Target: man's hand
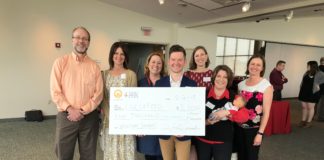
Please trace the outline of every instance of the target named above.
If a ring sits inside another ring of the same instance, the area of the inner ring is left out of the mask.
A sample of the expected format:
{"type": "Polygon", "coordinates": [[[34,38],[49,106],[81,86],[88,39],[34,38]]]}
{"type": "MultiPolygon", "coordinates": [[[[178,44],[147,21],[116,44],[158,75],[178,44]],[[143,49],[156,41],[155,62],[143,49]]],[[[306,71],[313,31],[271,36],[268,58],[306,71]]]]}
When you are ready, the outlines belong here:
{"type": "Polygon", "coordinates": [[[82,115],[87,115],[88,113],[81,108],[80,110],[82,115]]]}
{"type": "Polygon", "coordinates": [[[75,109],[71,107],[69,107],[67,111],[68,113],[68,114],[67,118],[71,121],[75,122],[80,121],[83,117],[84,119],[84,116],[81,111],[80,109],[75,109]]]}

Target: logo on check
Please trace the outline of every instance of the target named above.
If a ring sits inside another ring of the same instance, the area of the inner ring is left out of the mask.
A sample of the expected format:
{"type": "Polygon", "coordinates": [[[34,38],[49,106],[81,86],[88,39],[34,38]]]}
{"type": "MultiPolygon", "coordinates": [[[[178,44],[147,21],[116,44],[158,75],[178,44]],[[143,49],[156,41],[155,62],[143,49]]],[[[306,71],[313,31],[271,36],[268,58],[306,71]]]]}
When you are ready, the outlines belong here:
{"type": "Polygon", "coordinates": [[[119,99],[120,98],[122,97],[122,91],[118,89],[114,91],[114,97],[119,99]]]}

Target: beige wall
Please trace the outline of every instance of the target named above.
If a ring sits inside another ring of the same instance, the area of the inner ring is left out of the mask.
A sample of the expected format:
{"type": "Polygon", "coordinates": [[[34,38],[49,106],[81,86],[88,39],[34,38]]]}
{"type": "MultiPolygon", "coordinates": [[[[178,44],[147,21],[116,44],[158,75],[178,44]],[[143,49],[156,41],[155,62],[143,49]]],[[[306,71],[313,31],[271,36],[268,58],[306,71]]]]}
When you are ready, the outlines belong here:
{"type": "Polygon", "coordinates": [[[289,44],[267,43],[266,52],[265,59],[266,57],[266,69],[264,77],[269,78],[270,73],[276,65],[277,61],[282,60],[286,61],[286,65],[285,69],[283,73],[288,79],[288,83],[284,84],[284,88],[282,92],[283,99],[284,98],[298,97],[300,86],[303,76],[306,71],[307,62],[313,60],[319,62],[319,59],[324,56],[324,48],[305,46],[295,45],[289,44]]]}
{"type": "Polygon", "coordinates": [[[269,74],[275,65],[277,61],[281,59],[287,62],[284,74],[289,78],[289,82],[284,85],[284,89],[282,93],[284,98],[298,97],[299,88],[303,74],[306,69],[306,65],[307,61],[312,60],[319,61],[319,58],[324,56],[324,33],[322,28],[324,27],[324,17],[314,17],[310,18],[306,18],[292,19],[289,23],[282,20],[276,20],[257,23],[256,22],[244,23],[221,24],[195,28],[196,29],[214,34],[225,36],[271,41],[274,42],[280,42],[283,44],[273,43],[268,43],[266,50],[266,62],[267,66],[266,71],[265,78],[269,79],[269,74]],[[292,44],[285,44],[290,43],[292,44]],[[293,45],[298,44],[300,45],[293,45]]]}
{"type": "MultiPolygon", "coordinates": [[[[190,29],[179,27],[177,30],[177,37],[176,42],[182,45],[186,49],[187,53],[187,64],[186,69],[190,68],[188,66],[192,53],[192,52],[195,47],[200,45],[205,47],[207,51],[211,62],[214,62],[215,57],[216,53],[216,43],[217,37],[215,34],[211,34],[207,32],[194,29],[190,29]]],[[[213,69],[215,67],[214,64],[215,63],[211,63],[209,67],[209,68],[213,69]]]]}
{"type": "MultiPolygon", "coordinates": [[[[323,18],[302,19],[295,22],[286,23],[278,21],[264,23],[260,23],[262,27],[257,24],[226,24],[190,29],[181,27],[177,24],[174,24],[105,4],[97,0],[43,0],[30,0],[26,1],[14,0],[1,0],[0,11],[0,76],[0,98],[0,119],[23,117],[25,110],[36,109],[42,109],[45,115],[53,115],[57,112],[54,104],[50,101],[49,84],[49,77],[52,64],[55,59],[60,56],[71,52],[71,31],[74,27],[82,25],[90,30],[92,37],[89,53],[90,57],[98,61],[102,69],[108,68],[107,58],[110,46],[113,42],[120,40],[154,43],[172,44],[177,43],[189,50],[198,45],[204,45],[208,51],[211,61],[211,68],[215,67],[213,64],[216,47],[216,36],[220,35],[238,37],[267,40],[291,43],[318,45],[323,45],[324,41],[323,33],[321,29],[324,23],[323,18]],[[148,26],[153,28],[151,36],[143,36],[140,26],[148,26]],[[56,41],[62,43],[62,48],[57,49],[53,46],[56,41]]],[[[187,53],[189,58],[191,53],[187,53]]]]}
{"type": "Polygon", "coordinates": [[[163,21],[103,3],[97,0],[48,0],[44,1],[40,0],[30,0],[26,1],[14,0],[2,0],[0,7],[0,40],[0,52],[1,56],[0,73],[1,74],[0,85],[1,90],[0,95],[1,99],[0,104],[0,119],[24,117],[24,111],[32,109],[41,109],[45,115],[55,115],[57,111],[55,106],[51,101],[49,90],[49,77],[52,64],[55,59],[60,56],[71,52],[71,32],[74,27],[82,25],[86,27],[91,33],[91,42],[89,50],[89,56],[98,61],[102,69],[108,68],[108,53],[112,43],[119,40],[139,42],[166,44],[170,45],[176,43],[182,45],[186,48],[193,48],[201,42],[207,47],[207,50],[215,50],[212,41],[217,40],[212,36],[208,36],[205,32],[182,28],[175,24],[163,21]],[[151,36],[144,36],[141,30],[141,26],[147,26],[152,28],[151,36]],[[56,41],[62,43],[62,48],[57,49],[53,46],[56,41]],[[205,37],[199,40],[195,37],[205,37]]]}
{"type": "Polygon", "coordinates": [[[206,31],[220,35],[225,36],[254,39],[258,40],[262,40],[287,43],[309,45],[324,46],[324,33],[322,28],[324,27],[324,17],[314,17],[312,18],[305,18],[293,19],[289,22],[285,22],[284,20],[271,20],[258,23],[254,22],[244,23],[217,24],[203,27],[198,27],[199,30],[206,31]]]}
{"type": "Polygon", "coordinates": [[[107,62],[110,45],[115,41],[122,40],[137,41],[155,43],[172,43],[171,38],[172,32],[174,28],[173,24],[108,5],[99,1],[79,0],[48,0],[44,1],[40,0],[30,0],[26,1],[14,0],[2,0],[0,7],[0,52],[1,56],[0,73],[1,74],[0,85],[1,90],[0,95],[1,99],[0,104],[0,119],[9,118],[24,117],[24,110],[35,109],[42,109],[45,115],[52,115],[56,114],[56,109],[55,105],[51,103],[49,89],[49,77],[52,64],[55,59],[60,56],[71,52],[71,32],[74,27],[81,25],[89,29],[92,37],[89,52],[90,57],[100,62],[101,68],[108,68],[107,62]],[[153,28],[151,36],[144,36],[141,30],[141,26],[149,26],[153,28]],[[62,48],[57,50],[54,46],[54,42],[62,42],[62,48]]]}

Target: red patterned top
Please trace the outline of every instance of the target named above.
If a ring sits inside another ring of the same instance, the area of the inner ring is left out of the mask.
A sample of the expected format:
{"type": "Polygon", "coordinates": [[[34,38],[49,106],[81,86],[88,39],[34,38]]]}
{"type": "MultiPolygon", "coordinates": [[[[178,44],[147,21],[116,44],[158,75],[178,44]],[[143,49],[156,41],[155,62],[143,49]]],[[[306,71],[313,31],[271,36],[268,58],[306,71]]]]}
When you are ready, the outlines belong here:
{"type": "Polygon", "coordinates": [[[212,86],[211,78],[212,74],[212,69],[211,71],[210,69],[205,72],[196,72],[190,71],[190,70],[185,72],[184,75],[185,76],[195,81],[196,82],[198,87],[206,87],[207,90],[211,88],[212,86]]]}

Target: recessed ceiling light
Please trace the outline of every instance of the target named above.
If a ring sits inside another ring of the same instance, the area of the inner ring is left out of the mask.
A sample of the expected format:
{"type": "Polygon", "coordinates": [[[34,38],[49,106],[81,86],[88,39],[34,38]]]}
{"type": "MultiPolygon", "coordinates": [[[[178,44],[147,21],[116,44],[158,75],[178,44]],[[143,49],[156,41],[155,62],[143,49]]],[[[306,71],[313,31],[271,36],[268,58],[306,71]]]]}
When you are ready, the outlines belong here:
{"type": "Polygon", "coordinates": [[[293,18],[294,12],[292,9],[289,13],[289,14],[286,15],[285,20],[286,21],[288,22],[293,18]]]}
{"type": "Polygon", "coordinates": [[[162,5],[164,4],[164,0],[159,0],[159,4],[162,5]]]}
{"type": "Polygon", "coordinates": [[[245,2],[242,7],[242,12],[246,12],[249,11],[249,10],[251,6],[251,2],[249,1],[247,2],[245,2]]]}

